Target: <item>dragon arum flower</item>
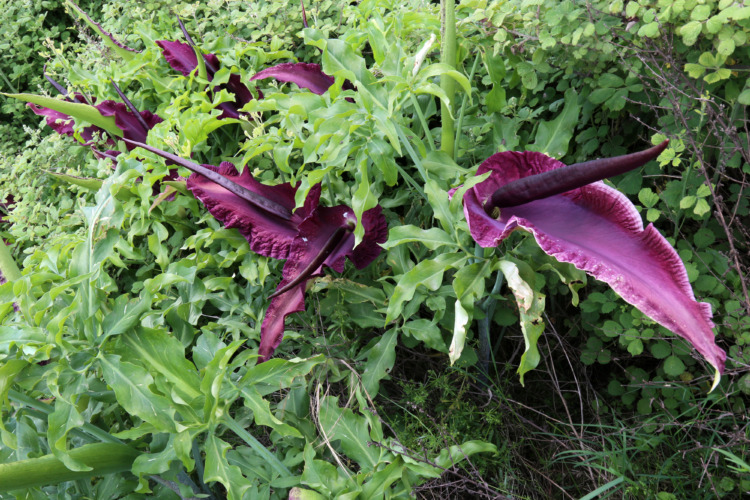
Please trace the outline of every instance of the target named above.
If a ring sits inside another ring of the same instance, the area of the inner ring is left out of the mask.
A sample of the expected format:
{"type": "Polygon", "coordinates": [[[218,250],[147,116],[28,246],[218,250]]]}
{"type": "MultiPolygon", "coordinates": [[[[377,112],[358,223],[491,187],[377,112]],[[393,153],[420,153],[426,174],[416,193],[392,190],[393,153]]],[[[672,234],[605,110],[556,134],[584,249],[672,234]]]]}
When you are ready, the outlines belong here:
{"type": "Polygon", "coordinates": [[[467,190],[463,198],[464,210],[472,237],[483,247],[495,247],[515,229],[522,229],[531,233],[544,252],[562,262],[570,263],[607,284],[624,299],[655,321],[688,341],[717,370],[712,388],[717,385],[724,370],[726,354],[715,342],[710,304],[696,302],[684,266],[676,252],[662,235],[650,224],[644,229],[640,215],[634,206],[624,195],[599,180],[632,170],[657,157],[668,146],[666,141],[648,150],[615,158],[597,160],[569,166],[538,152],[504,152],[493,155],[479,166],[477,176],[490,172],[489,178],[467,190]]]}
{"type": "MultiPolygon", "coordinates": [[[[252,81],[273,78],[281,82],[290,82],[307,89],[318,95],[325,93],[333,84],[335,79],[322,71],[320,65],[313,63],[283,63],[262,70],[249,79],[252,81]]],[[[198,57],[201,53],[187,31],[179,16],[178,21],[187,43],[164,40],[156,42],[161,49],[167,63],[175,70],[187,76],[198,67],[198,57]]],[[[218,89],[225,89],[235,95],[235,101],[222,103],[218,106],[223,111],[219,118],[239,118],[241,110],[253,97],[252,93],[241,81],[240,74],[231,74],[227,83],[221,85],[218,89]]],[[[202,54],[207,79],[211,82],[221,66],[219,59],[215,54],[202,54]]],[[[348,81],[343,84],[344,89],[354,89],[353,85],[348,81]]],[[[262,100],[263,94],[258,89],[258,97],[262,100]]]]}
{"type": "Polygon", "coordinates": [[[111,83],[123,102],[106,100],[92,106],[88,104],[80,93],[69,94],[66,89],[45,73],[44,77],[65,97],[61,100],[27,94],[6,94],[7,96],[27,101],[28,105],[35,114],[45,117],[47,125],[61,135],[75,137],[73,122],[74,117],[93,123],[85,127],[79,133],[85,145],[91,145],[96,155],[113,158],[121,153],[113,150],[99,151],[93,146],[95,134],[104,139],[106,144],[114,146],[117,139],[121,137],[140,142],[145,142],[148,132],[163,119],[150,111],[139,111],[113,81],[111,83]]]}
{"type": "Polygon", "coordinates": [[[249,242],[251,250],[261,255],[277,259],[286,259],[281,281],[271,299],[262,324],[259,351],[262,361],[268,360],[283,337],[285,319],[289,314],[304,310],[304,294],[307,281],[313,277],[322,275],[322,267],[327,266],[339,272],[343,272],[346,256],[359,270],[369,265],[381,252],[380,244],[387,239],[386,223],[380,205],[363,213],[361,222],[365,230],[364,239],[355,247],[354,231],[357,221],[352,209],[344,205],[329,207],[319,206],[320,184],[311,188],[302,207],[295,210],[295,195],[297,187],[287,183],[273,186],[264,185],[254,179],[247,168],[240,174],[231,163],[223,162],[220,166],[200,165],[150,146],[126,140],[131,145],[145,149],[193,171],[187,182],[188,189],[207,207],[208,211],[228,228],[237,228],[249,242]]]}

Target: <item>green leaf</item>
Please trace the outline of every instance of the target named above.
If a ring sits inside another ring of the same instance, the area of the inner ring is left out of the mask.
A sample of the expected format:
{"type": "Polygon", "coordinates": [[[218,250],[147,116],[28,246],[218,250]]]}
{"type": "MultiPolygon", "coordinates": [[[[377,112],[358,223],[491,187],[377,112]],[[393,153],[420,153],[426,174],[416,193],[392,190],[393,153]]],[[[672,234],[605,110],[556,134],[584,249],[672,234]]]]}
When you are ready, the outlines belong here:
{"type": "Polygon", "coordinates": [[[240,387],[252,384],[262,396],[290,387],[293,383],[295,378],[305,376],[316,366],[325,360],[325,356],[321,354],[317,356],[305,359],[295,358],[290,360],[275,358],[250,368],[238,383],[240,387]]]}
{"type": "Polygon", "coordinates": [[[707,213],[711,210],[709,205],[705,198],[699,198],[697,201],[695,206],[693,210],[696,215],[701,216],[707,213]]]}
{"type": "Polygon", "coordinates": [[[638,194],[639,201],[646,207],[652,207],[660,200],[657,194],[653,192],[650,188],[643,188],[638,194]]]}
{"type": "Polygon", "coordinates": [[[208,433],[207,439],[205,445],[205,468],[203,481],[207,483],[216,481],[221,483],[225,487],[228,500],[242,500],[246,491],[252,487],[252,483],[248,479],[243,476],[239,467],[235,465],[230,465],[226,457],[227,452],[231,447],[230,445],[219,438],[213,433],[208,433]]]}
{"type": "Polygon", "coordinates": [[[389,301],[386,319],[386,325],[394,320],[401,312],[403,308],[403,303],[412,299],[417,287],[421,285],[433,291],[441,286],[444,272],[448,269],[458,267],[469,258],[461,253],[449,253],[440,255],[432,260],[423,260],[410,270],[401,276],[389,301]]]}
{"type": "Polygon", "coordinates": [[[465,442],[460,445],[455,445],[442,450],[433,462],[438,466],[447,469],[475,454],[480,453],[491,453],[495,454],[498,452],[497,447],[493,444],[477,440],[474,440],[465,442]]]}
{"type": "Polygon", "coordinates": [[[600,104],[604,102],[614,95],[616,89],[610,88],[598,88],[591,93],[588,98],[592,103],[596,104],[600,104]]]}
{"type": "Polygon", "coordinates": [[[677,377],[684,373],[686,368],[684,364],[681,359],[677,356],[671,355],[664,360],[664,364],[663,366],[665,373],[672,377],[677,377]]]}
{"type": "Polygon", "coordinates": [[[644,349],[643,343],[640,339],[636,339],[628,343],[627,349],[630,354],[634,356],[638,356],[642,353],[644,349]]]}
{"type": "Polygon", "coordinates": [[[694,21],[702,21],[707,20],[711,12],[711,5],[700,4],[695,6],[691,13],[691,19],[694,21]]]}
{"type": "Polygon", "coordinates": [[[325,500],[328,498],[312,490],[305,489],[297,487],[294,487],[289,491],[288,500],[325,500]]]}
{"type": "Polygon", "coordinates": [[[398,335],[398,330],[394,328],[387,331],[376,344],[365,353],[367,360],[362,373],[362,383],[370,398],[374,398],[378,392],[380,380],[386,377],[393,367],[395,360],[395,351],[398,335]]]}
{"type": "Polygon", "coordinates": [[[376,166],[383,174],[383,179],[388,186],[394,186],[398,179],[398,171],[394,156],[393,148],[387,143],[381,139],[377,138],[370,138],[367,144],[368,155],[376,166]]]}
{"type": "Polygon", "coordinates": [[[457,299],[455,303],[455,315],[453,335],[449,348],[449,359],[452,365],[460,358],[464,347],[467,334],[467,328],[473,316],[474,304],[478,297],[484,294],[485,290],[484,281],[491,271],[491,260],[482,262],[463,267],[456,273],[453,282],[453,286],[457,299]]]}
{"type": "Polygon", "coordinates": [[[685,210],[691,207],[695,204],[697,200],[695,196],[691,195],[688,195],[681,199],[679,204],[680,208],[680,209],[685,210]]]}
{"type": "Polygon", "coordinates": [[[174,393],[187,403],[201,396],[200,387],[200,379],[194,365],[186,359],[183,345],[178,339],[160,330],[144,328],[137,328],[122,335],[118,340],[116,352],[126,359],[137,359],[142,364],[149,367],[152,372],[157,372],[171,383],[174,393]]]}
{"type": "Polygon", "coordinates": [[[672,348],[667,342],[663,341],[658,341],[650,346],[650,351],[655,358],[660,359],[664,359],[672,353],[672,348]]]}
{"type": "Polygon", "coordinates": [[[401,328],[402,332],[424,343],[428,347],[443,352],[449,352],[440,330],[439,326],[427,319],[418,319],[407,321],[401,328]]]}
{"type": "Polygon", "coordinates": [[[135,326],[140,324],[141,317],[145,312],[150,310],[151,302],[151,297],[144,293],[139,299],[130,300],[128,295],[123,294],[116,298],[113,310],[105,316],[102,325],[102,340],[105,338],[122,334],[133,329],[135,326]]]}
{"type": "Polygon", "coordinates": [[[326,439],[332,442],[340,441],[340,447],[346,455],[357,463],[363,472],[371,472],[380,461],[381,449],[376,446],[371,446],[367,443],[373,441],[370,432],[367,419],[354,413],[350,408],[339,408],[338,397],[327,396],[321,399],[319,411],[319,421],[320,427],[326,439]]]}
{"type": "Polygon", "coordinates": [[[432,228],[425,230],[412,225],[395,226],[390,230],[388,239],[385,243],[381,245],[385,250],[401,244],[413,242],[417,242],[421,243],[432,250],[446,245],[456,247],[458,243],[447,233],[439,228],[432,228]]]}
{"type": "Polygon", "coordinates": [[[727,68],[721,68],[717,70],[704,76],[704,81],[711,84],[718,82],[722,80],[729,79],[731,76],[731,70],[727,68]]]}
{"type": "Polygon", "coordinates": [[[535,291],[521,275],[521,270],[518,265],[525,267],[524,274],[529,275],[534,272],[525,264],[518,264],[509,260],[501,260],[498,264],[499,269],[503,272],[507,282],[517,301],[525,344],[525,351],[521,359],[518,370],[522,385],[524,374],[537,366],[540,360],[540,356],[537,345],[538,340],[544,330],[544,322],[541,315],[544,311],[545,295],[535,291]]]}
{"type": "Polygon", "coordinates": [[[30,94],[8,94],[2,93],[3,95],[42,106],[65,114],[99,127],[105,130],[111,135],[115,137],[121,137],[123,134],[122,130],[115,125],[115,116],[104,116],[93,106],[86,104],[75,102],[70,102],[52,98],[30,94]]]}
{"type": "Polygon", "coordinates": [[[97,191],[100,189],[103,182],[101,179],[82,177],[45,170],[42,170],[46,173],[69,184],[80,186],[91,191],[97,191]]]}
{"type": "Polygon", "coordinates": [[[659,23],[655,21],[649,23],[642,26],[641,27],[638,32],[638,35],[650,38],[656,38],[659,34],[659,23]]]}
{"type": "Polygon", "coordinates": [[[450,209],[450,200],[447,192],[441,188],[434,180],[429,179],[424,186],[424,191],[427,196],[429,202],[433,209],[434,217],[440,221],[443,228],[446,232],[451,233],[454,231],[454,218],[450,209]]]}
{"type": "Polygon", "coordinates": [[[371,479],[364,484],[362,490],[362,498],[384,498],[390,491],[390,486],[403,476],[405,466],[402,457],[397,456],[389,465],[373,474],[371,479]]]}
{"type": "Polygon", "coordinates": [[[703,52],[699,57],[698,62],[702,65],[708,67],[714,67],[719,65],[714,56],[711,52],[703,52]]]}
{"type": "Polygon", "coordinates": [[[175,432],[174,410],[171,403],[166,397],[156,394],[150,389],[154,382],[153,378],[143,367],[121,360],[120,356],[112,355],[100,355],[98,359],[106,382],[114,391],[119,404],[128,412],[151,424],[160,431],[175,432]]]}
{"type": "Polygon", "coordinates": [[[471,86],[468,80],[468,78],[448,65],[443,63],[435,63],[421,69],[418,75],[421,80],[425,80],[437,76],[447,75],[458,83],[469,97],[471,103],[471,86]]]}
{"type": "Polygon", "coordinates": [[[545,153],[556,158],[564,156],[567,152],[569,143],[573,136],[577,125],[581,107],[578,103],[578,95],[572,88],[565,91],[565,104],[563,109],[557,117],[553,120],[540,122],[536,135],[534,143],[526,149],[545,153]]]}
{"type": "Polygon", "coordinates": [[[684,68],[691,78],[698,78],[702,76],[706,71],[706,67],[699,64],[687,63],[684,68]]]}
{"type": "Polygon", "coordinates": [[[682,26],[680,30],[680,34],[683,39],[683,43],[688,46],[692,46],[696,41],[701,32],[703,24],[697,21],[692,21],[682,26]]]}
{"type": "Polygon", "coordinates": [[[283,436],[287,436],[299,438],[304,437],[298,430],[275,417],[271,412],[270,407],[270,403],[262,397],[258,391],[252,386],[243,386],[241,390],[243,397],[244,404],[253,411],[253,417],[256,424],[270,427],[283,436]]]}

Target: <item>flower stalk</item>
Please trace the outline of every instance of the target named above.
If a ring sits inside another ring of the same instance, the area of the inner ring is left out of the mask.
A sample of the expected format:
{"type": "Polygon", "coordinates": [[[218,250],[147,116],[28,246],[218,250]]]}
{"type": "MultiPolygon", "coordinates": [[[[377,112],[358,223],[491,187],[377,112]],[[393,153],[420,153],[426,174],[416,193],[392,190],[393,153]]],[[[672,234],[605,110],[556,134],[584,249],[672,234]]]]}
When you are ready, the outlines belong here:
{"type": "Polygon", "coordinates": [[[62,482],[121,472],[130,470],[135,459],[141,454],[127,445],[112,443],[93,443],[69,451],[69,456],[91,468],[87,471],[71,471],[58,458],[51,454],[36,458],[0,464],[0,493],[10,491],[55,484],[62,482]]]}
{"type": "MultiPolygon", "coordinates": [[[[452,69],[456,68],[456,32],[455,9],[455,0],[441,0],[441,62],[452,69]]],[[[449,75],[442,75],[440,84],[447,97],[448,105],[441,99],[441,150],[453,158],[455,154],[454,133],[454,120],[450,106],[454,102],[455,92],[455,82],[449,75]]]]}

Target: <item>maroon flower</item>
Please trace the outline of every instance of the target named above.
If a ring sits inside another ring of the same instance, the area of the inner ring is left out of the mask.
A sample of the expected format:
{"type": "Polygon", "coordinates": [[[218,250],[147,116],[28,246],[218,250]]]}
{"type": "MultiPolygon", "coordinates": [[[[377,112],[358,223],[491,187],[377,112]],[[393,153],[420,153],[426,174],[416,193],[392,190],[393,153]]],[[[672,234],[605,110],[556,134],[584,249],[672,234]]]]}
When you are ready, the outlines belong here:
{"type": "Polygon", "coordinates": [[[596,180],[632,169],[656,157],[667,146],[666,142],[647,151],[617,158],[600,160],[569,166],[543,154],[534,152],[508,152],[495,154],[479,166],[477,176],[491,171],[490,177],[467,191],[463,197],[465,215],[473,238],[483,247],[495,247],[515,229],[530,231],[544,252],[562,262],[571,263],[596,278],[607,283],[622,297],[652,319],[690,342],[716,369],[715,387],[724,368],[726,353],[715,344],[710,304],[696,302],[684,266],[676,252],[652,224],[644,229],[640,215],[630,201],[618,191],[596,180]]]}
{"type": "Polygon", "coordinates": [[[353,231],[357,222],[352,209],[344,205],[329,207],[319,207],[320,186],[316,185],[309,192],[303,206],[295,210],[295,195],[297,187],[287,183],[268,187],[254,179],[246,167],[240,175],[231,163],[223,162],[220,166],[200,165],[144,144],[132,142],[133,146],[141,147],[187,168],[194,172],[188,179],[187,186],[215,217],[227,227],[237,228],[248,241],[252,250],[258,254],[278,259],[286,259],[281,281],[272,297],[262,324],[259,351],[262,362],[269,358],[282,339],[285,319],[291,313],[304,310],[304,295],[306,282],[313,277],[322,275],[324,265],[339,272],[343,271],[346,256],[359,269],[364,268],[380,254],[381,248],[378,244],[388,239],[386,223],[380,206],[366,211],[361,219],[366,233],[361,243],[355,248],[353,231]]]}

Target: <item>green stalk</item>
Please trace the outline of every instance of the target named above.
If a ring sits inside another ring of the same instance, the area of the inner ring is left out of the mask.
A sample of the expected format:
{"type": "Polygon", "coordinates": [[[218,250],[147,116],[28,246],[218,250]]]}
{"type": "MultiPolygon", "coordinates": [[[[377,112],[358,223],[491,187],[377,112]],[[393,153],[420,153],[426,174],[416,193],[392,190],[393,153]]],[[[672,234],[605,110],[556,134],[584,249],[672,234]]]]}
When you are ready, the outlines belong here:
{"type": "Polygon", "coordinates": [[[8,281],[14,282],[22,277],[21,272],[12,256],[9,249],[4,242],[0,238],[0,275],[4,277],[8,281]]]}
{"type": "Polygon", "coordinates": [[[230,416],[225,414],[221,421],[226,426],[231,430],[255,451],[259,455],[282,477],[288,477],[293,475],[286,466],[261,443],[230,416]]]}
{"type": "MultiPolygon", "coordinates": [[[[455,8],[455,0],[441,0],[441,63],[448,65],[451,69],[456,69],[456,31],[455,8]]],[[[447,154],[454,159],[454,119],[452,115],[450,107],[441,100],[441,150],[447,154]]],[[[455,82],[449,75],[441,75],[441,87],[447,97],[448,102],[452,105],[455,95],[455,82]]]]}
{"type": "MultiPolygon", "coordinates": [[[[463,128],[463,124],[465,113],[467,103],[472,96],[469,94],[465,94],[463,98],[456,127],[456,133],[455,144],[460,144],[460,140],[463,128]]],[[[478,51],[469,76],[469,81],[472,82],[478,65],[479,60],[481,56],[481,51],[478,51]]]]}
{"type": "Polygon", "coordinates": [[[88,471],[71,471],[57,458],[51,454],[36,458],[0,464],[0,492],[4,492],[52,484],[131,470],[134,459],[141,454],[130,446],[111,443],[96,443],[82,446],[69,451],[70,457],[92,468],[88,471]]]}

